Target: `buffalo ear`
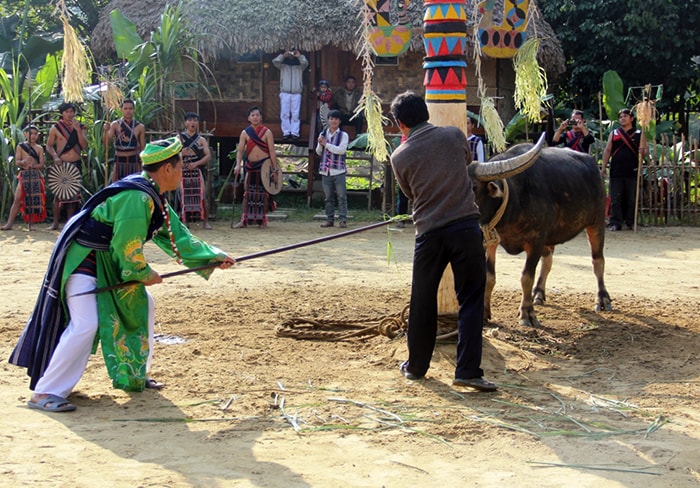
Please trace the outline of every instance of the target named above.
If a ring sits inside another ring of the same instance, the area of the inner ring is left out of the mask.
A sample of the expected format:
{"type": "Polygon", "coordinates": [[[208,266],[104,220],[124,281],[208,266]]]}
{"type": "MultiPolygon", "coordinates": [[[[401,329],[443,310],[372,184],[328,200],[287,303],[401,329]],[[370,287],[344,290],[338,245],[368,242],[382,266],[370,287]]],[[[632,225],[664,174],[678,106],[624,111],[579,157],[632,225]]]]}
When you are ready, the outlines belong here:
{"type": "Polygon", "coordinates": [[[503,197],[503,192],[500,183],[500,181],[490,181],[487,185],[489,197],[492,198],[498,198],[503,197]]]}

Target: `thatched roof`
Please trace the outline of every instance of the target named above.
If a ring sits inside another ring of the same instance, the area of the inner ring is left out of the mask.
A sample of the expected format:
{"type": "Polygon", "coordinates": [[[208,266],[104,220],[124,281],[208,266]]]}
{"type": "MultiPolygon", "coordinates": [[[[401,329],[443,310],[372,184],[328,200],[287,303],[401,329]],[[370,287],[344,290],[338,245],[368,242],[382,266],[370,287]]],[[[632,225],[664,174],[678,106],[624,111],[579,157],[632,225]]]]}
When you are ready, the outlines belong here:
{"type": "MultiPolygon", "coordinates": [[[[358,0],[268,0],[261,2],[233,0],[188,0],[184,7],[193,30],[201,35],[199,50],[216,58],[259,51],[276,52],[294,45],[303,51],[316,51],[329,44],[348,51],[356,51],[360,20],[358,16],[359,4],[358,0]]],[[[116,55],[108,15],[114,8],[136,23],[140,35],[145,39],[160,24],[160,16],[168,2],[164,0],[112,0],[101,13],[99,22],[92,34],[91,49],[97,60],[104,60],[116,55]]],[[[541,15],[536,15],[528,30],[531,35],[535,32],[541,40],[539,56],[541,65],[554,77],[565,70],[564,57],[560,44],[550,26],[543,20],[541,15]]],[[[423,1],[413,0],[409,8],[409,19],[416,33],[410,49],[422,51],[423,1]]]]}

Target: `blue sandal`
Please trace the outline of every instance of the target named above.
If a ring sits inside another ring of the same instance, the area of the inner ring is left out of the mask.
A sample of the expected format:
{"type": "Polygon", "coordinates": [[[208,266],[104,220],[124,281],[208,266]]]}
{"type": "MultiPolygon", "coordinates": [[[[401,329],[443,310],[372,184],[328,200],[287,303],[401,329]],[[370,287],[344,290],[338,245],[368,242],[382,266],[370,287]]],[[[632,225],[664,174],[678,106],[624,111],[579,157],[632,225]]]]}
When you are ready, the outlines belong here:
{"type": "Polygon", "coordinates": [[[51,394],[35,402],[31,400],[27,403],[29,408],[48,412],[67,412],[76,410],[77,407],[64,398],[57,395],[51,394]]]}

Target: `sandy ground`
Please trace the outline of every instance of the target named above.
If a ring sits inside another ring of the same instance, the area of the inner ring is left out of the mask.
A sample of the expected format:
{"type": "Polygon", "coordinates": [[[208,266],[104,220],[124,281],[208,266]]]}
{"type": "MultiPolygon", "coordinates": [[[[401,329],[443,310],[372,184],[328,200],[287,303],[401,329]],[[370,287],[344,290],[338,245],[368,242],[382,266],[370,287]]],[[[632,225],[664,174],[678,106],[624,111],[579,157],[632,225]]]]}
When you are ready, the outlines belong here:
{"type": "MultiPolygon", "coordinates": [[[[156,345],[154,376],[168,385],[162,390],[131,394],[111,389],[100,354],[94,356],[71,398],[79,410],[68,414],[46,414],[26,408],[29,393],[24,371],[5,362],[0,368],[0,474],[3,486],[222,487],[400,487],[410,486],[629,487],[683,487],[700,485],[700,322],[697,317],[700,279],[700,229],[656,228],[607,235],[607,282],[615,311],[601,314],[593,312],[595,284],[583,235],[557,249],[546,305],[538,308],[542,328],[528,330],[516,324],[522,256],[511,257],[499,250],[494,320],[485,330],[484,367],[487,377],[500,385],[499,392],[487,394],[452,388],[454,344],[439,344],[426,380],[412,383],[399,374],[398,365],[406,356],[405,338],[379,335],[353,341],[299,340],[274,334],[277,327],[294,318],[339,321],[349,326],[399,314],[408,302],[413,238],[411,227],[403,231],[378,229],[308,247],[245,262],[206,281],[192,275],[179,276],[151,288],[157,303],[157,330],[165,339],[156,345]],[[395,257],[387,265],[387,241],[395,257]]],[[[34,303],[56,233],[17,225],[13,231],[0,233],[0,356],[7,358],[34,303]]],[[[195,223],[194,232],[238,257],[339,231],[319,228],[317,223],[272,223],[268,229],[229,229],[228,222],[215,222],[215,231],[202,231],[195,223]]],[[[160,272],[179,269],[154,247],[147,252],[160,272]]]]}

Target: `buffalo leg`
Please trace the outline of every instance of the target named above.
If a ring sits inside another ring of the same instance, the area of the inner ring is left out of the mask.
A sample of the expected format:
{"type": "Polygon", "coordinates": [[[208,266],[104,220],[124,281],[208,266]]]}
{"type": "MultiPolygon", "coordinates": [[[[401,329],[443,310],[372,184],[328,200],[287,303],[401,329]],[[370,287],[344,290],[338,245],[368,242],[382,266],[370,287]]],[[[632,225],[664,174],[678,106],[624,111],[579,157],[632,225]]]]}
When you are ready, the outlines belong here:
{"type": "Polygon", "coordinates": [[[553,260],[554,246],[545,246],[540,263],[540,271],[538,279],[534,289],[533,288],[534,301],[533,299],[534,305],[543,305],[546,300],[546,295],[545,291],[546,287],[546,282],[552,266],[553,260]]]}
{"type": "Polygon", "coordinates": [[[496,280],[495,270],[496,252],[498,244],[490,244],[486,246],[486,283],[484,297],[484,322],[487,323],[491,320],[492,316],[491,311],[491,300],[492,292],[495,286],[496,280]]]}
{"type": "Polygon", "coordinates": [[[597,300],[595,306],[595,311],[612,311],[611,299],[605,286],[604,279],[605,262],[603,253],[604,243],[604,226],[600,225],[586,227],[586,231],[591,250],[593,269],[597,280],[598,290],[597,300]]]}
{"type": "Polygon", "coordinates": [[[526,247],[525,251],[527,256],[526,263],[521,276],[522,298],[519,315],[519,321],[520,325],[527,326],[539,327],[540,325],[534,310],[532,292],[535,272],[538,263],[542,254],[542,246],[536,249],[526,247]]]}

